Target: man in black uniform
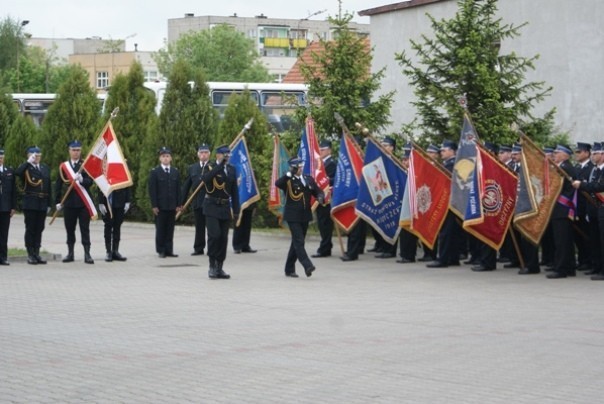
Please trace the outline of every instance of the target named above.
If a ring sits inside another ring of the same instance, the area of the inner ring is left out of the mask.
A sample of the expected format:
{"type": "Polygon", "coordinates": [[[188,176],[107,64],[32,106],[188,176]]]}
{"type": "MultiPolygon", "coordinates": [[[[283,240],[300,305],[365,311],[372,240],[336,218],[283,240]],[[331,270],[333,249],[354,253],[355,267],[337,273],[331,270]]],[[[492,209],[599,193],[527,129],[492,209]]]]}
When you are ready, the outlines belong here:
{"type": "Polygon", "coordinates": [[[208,144],[203,144],[198,147],[197,154],[199,161],[189,166],[187,170],[187,176],[183,185],[181,205],[184,205],[191,189],[193,191],[199,189],[192,203],[195,221],[195,233],[192,256],[203,255],[206,244],[206,220],[203,211],[203,202],[205,195],[205,188],[202,186],[199,188],[204,174],[212,169],[209,161],[210,155],[210,148],[208,144]]]}
{"type": "Polygon", "coordinates": [[[224,145],[217,148],[216,153],[216,162],[212,169],[204,174],[203,178],[206,195],[203,202],[203,212],[206,217],[206,223],[208,234],[208,246],[209,270],[208,275],[210,279],[229,279],[230,275],[224,272],[223,265],[227,253],[229,227],[232,219],[239,214],[239,205],[236,172],[235,167],[229,164],[230,150],[228,146],[224,145]]]}
{"type": "MultiPolygon", "coordinates": [[[[321,238],[320,244],[316,253],[311,256],[314,258],[327,257],[331,256],[331,251],[333,246],[332,241],[332,236],[334,225],[330,212],[331,212],[331,204],[319,204],[316,209],[317,223],[321,238]]],[[[330,187],[333,187],[335,174],[336,174],[337,165],[331,154],[331,143],[328,141],[322,141],[320,144],[320,156],[323,161],[326,174],[329,179],[330,187]]]]}
{"type": "Polygon", "coordinates": [[[59,177],[55,184],[55,200],[57,212],[64,209],[64,223],[67,235],[68,254],[63,260],[63,262],[74,262],[74,245],[76,241],[75,230],[78,223],[80,228],[81,240],[84,250],[84,261],[88,264],[95,264],[90,254],[90,245],[91,247],[89,226],[91,217],[96,217],[96,211],[94,207],[94,203],[90,195],[89,190],[93,182],[89,175],[80,168],[83,162],[81,159],[81,142],[74,140],[68,143],[70,159],[62,163],[59,168],[59,177]],[[73,185],[62,204],[61,202],[67,190],[73,183],[73,185]]]}
{"type": "Polygon", "coordinates": [[[300,261],[304,268],[306,276],[310,277],[315,268],[307,254],[304,244],[309,223],[312,219],[311,204],[311,196],[314,196],[321,205],[324,201],[324,195],[323,191],[319,189],[314,179],[310,176],[302,174],[302,169],[303,161],[296,157],[289,160],[290,170],[280,178],[276,180],[275,185],[279,188],[285,191],[286,200],[284,210],[283,220],[287,221],[292,238],[285,266],[285,276],[297,278],[298,276],[295,271],[295,266],[296,260],[300,261]]]}
{"type": "Polygon", "coordinates": [[[27,263],[33,265],[47,263],[40,257],[39,252],[41,245],[42,233],[45,227],[46,214],[51,210],[51,183],[50,170],[48,166],[41,163],[41,151],[36,145],[27,149],[28,157],[27,161],[19,166],[14,173],[23,180],[23,188],[24,194],[22,202],[22,208],[24,213],[25,231],[25,244],[28,255],[27,263]]]}
{"type": "MultiPolygon", "coordinates": [[[[546,276],[550,279],[558,279],[576,275],[573,239],[573,230],[572,225],[574,218],[574,211],[575,207],[573,202],[575,191],[571,183],[566,177],[563,182],[562,190],[554,207],[550,219],[554,236],[555,251],[553,272],[546,276]]],[[[576,171],[573,165],[568,161],[573,152],[567,145],[558,145],[554,152],[554,162],[570,177],[574,180],[576,177],[576,171]]]]}
{"type": "MultiPolygon", "coordinates": [[[[592,264],[591,249],[589,245],[589,223],[587,219],[588,200],[580,191],[577,196],[576,220],[573,227],[574,231],[574,239],[577,250],[578,270],[583,271],[587,271],[592,269],[592,264]]],[[[576,162],[575,167],[578,181],[588,181],[594,165],[591,159],[591,144],[578,142],[574,152],[576,162]]]]}
{"type": "Polygon", "coordinates": [[[15,174],[13,168],[4,165],[4,149],[0,149],[0,265],[9,265],[8,260],[8,236],[10,224],[10,221],[16,210],[16,193],[15,174]]]}
{"type": "Polygon", "coordinates": [[[170,148],[162,147],[159,152],[159,158],[160,164],[151,170],[148,182],[148,189],[152,208],[155,219],[155,230],[156,228],[155,241],[156,251],[160,258],[171,257],[177,257],[178,255],[174,254],[173,241],[176,212],[181,210],[180,200],[180,176],[177,168],[171,166],[172,157],[170,148]]]}
{"type": "Polygon", "coordinates": [[[105,261],[110,262],[114,260],[119,261],[126,261],[127,258],[123,256],[119,253],[119,248],[121,237],[121,226],[124,220],[124,216],[130,208],[131,198],[131,189],[129,187],[121,189],[114,190],[107,198],[100,190],[98,194],[99,206],[99,211],[101,212],[104,224],[104,238],[106,250],[106,256],[105,261]]]}

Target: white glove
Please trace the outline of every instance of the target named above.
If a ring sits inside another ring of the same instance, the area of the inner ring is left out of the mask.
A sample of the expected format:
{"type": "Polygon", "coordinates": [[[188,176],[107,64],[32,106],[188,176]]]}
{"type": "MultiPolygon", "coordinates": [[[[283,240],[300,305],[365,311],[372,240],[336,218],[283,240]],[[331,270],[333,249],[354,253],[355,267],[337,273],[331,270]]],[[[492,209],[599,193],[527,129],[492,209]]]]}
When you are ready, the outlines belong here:
{"type": "Polygon", "coordinates": [[[47,214],[50,213],[51,209],[51,207],[48,207],[47,210],[47,214]]]}
{"type": "Polygon", "coordinates": [[[128,212],[130,209],[130,202],[126,202],[124,205],[124,213],[128,212]]]}
{"type": "Polygon", "coordinates": [[[107,210],[104,204],[100,204],[98,205],[99,209],[99,210],[104,217],[107,214],[107,210]]]}
{"type": "Polygon", "coordinates": [[[292,176],[292,174],[289,170],[286,174],[287,177],[291,178],[292,176]]]}
{"type": "Polygon", "coordinates": [[[81,184],[83,180],[83,178],[81,174],[82,173],[76,173],[76,175],[74,177],[74,181],[76,181],[81,184]]]}
{"type": "Polygon", "coordinates": [[[28,156],[27,162],[31,164],[34,164],[36,158],[35,154],[32,153],[29,157],[28,156]]]}
{"type": "Polygon", "coordinates": [[[62,204],[58,203],[57,205],[56,203],[56,210],[57,212],[62,210],[63,207],[62,204]]]}

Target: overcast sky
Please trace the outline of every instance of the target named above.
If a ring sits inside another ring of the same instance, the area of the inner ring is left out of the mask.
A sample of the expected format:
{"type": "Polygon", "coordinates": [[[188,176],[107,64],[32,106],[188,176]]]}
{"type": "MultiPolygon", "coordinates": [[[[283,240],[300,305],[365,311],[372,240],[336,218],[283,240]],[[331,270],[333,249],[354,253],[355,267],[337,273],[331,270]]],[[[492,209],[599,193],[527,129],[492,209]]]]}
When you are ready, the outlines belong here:
{"type": "MultiPolygon", "coordinates": [[[[236,14],[241,17],[251,17],[262,14],[272,18],[280,18],[303,19],[316,12],[326,11],[310,19],[324,19],[328,16],[336,16],[338,11],[338,0],[195,0],[4,0],[0,0],[0,16],[3,20],[8,16],[19,21],[29,20],[29,24],[23,30],[34,37],[51,38],[83,38],[97,36],[107,39],[126,39],[126,50],[133,50],[136,42],[140,51],[155,51],[162,47],[167,34],[167,20],[171,18],[181,18],[186,13],[192,13],[197,16],[205,15],[226,16],[236,14]]],[[[385,0],[342,0],[342,9],[354,15],[354,22],[369,23],[369,17],[358,17],[358,11],[398,2],[385,0]]]]}

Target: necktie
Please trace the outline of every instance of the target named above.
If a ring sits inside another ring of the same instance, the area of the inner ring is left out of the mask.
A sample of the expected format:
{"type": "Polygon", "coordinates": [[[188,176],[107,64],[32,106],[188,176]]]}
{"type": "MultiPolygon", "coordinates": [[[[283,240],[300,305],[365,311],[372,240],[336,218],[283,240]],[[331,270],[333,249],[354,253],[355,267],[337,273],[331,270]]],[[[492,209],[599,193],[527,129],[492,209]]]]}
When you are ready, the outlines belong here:
{"type": "Polygon", "coordinates": [[[169,168],[166,167],[165,170],[165,171],[168,175],[170,171],[169,168]]]}

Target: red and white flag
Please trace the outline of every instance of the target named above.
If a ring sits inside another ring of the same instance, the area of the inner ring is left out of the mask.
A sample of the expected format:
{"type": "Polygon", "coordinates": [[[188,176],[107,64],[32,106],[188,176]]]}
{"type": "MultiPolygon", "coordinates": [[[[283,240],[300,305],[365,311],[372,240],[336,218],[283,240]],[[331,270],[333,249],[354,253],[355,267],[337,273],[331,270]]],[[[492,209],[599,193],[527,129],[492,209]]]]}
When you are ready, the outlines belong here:
{"type": "Polygon", "coordinates": [[[107,196],[114,190],[128,187],[133,185],[131,174],[112,126],[111,121],[109,121],[101,133],[82,166],[95,182],[103,194],[107,196]]]}

